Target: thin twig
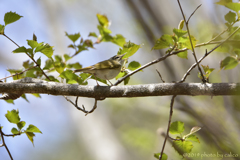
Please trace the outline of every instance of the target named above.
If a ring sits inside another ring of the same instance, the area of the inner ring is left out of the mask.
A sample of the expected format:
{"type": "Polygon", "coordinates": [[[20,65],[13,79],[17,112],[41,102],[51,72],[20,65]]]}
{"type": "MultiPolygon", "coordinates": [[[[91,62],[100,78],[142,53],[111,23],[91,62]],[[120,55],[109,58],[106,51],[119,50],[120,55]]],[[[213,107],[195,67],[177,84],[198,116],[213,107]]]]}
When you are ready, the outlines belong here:
{"type": "Polygon", "coordinates": [[[202,4],[200,4],[193,12],[189,17],[187,21],[187,23],[188,23],[190,19],[197,10],[200,6],[201,7],[202,4]]]}
{"type": "Polygon", "coordinates": [[[200,73],[203,78],[202,80],[205,84],[206,81],[203,74],[202,69],[201,69],[199,64],[197,58],[194,47],[192,41],[190,31],[188,26],[188,22],[190,19],[190,18],[201,5],[197,7],[190,17],[189,18],[187,22],[183,12],[181,5],[179,0],[178,1],[179,7],[181,11],[182,15],[184,19],[184,20],[187,30],[189,37],[190,42],[193,53],[192,53],[194,57],[196,64],[197,62],[198,69],[200,73]]]}
{"type": "Polygon", "coordinates": [[[159,76],[163,83],[165,83],[165,82],[162,77],[159,71],[156,69],[157,72],[159,76]]]}
{"type": "Polygon", "coordinates": [[[117,80],[118,81],[114,84],[112,85],[115,86],[119,84],[127,78],[140,71],[147,67],[148,67],[154,64],[164,60],[168,57],[173,55],[177,53],[172,52],[174,53],[169,53],[164,56],[154,60],[146,64],[135,70],[123,77],[117,80]]]}
{"type": "Polygon", "coordinates": [[[211,53],[226,42],[227,41],[240,29],[240,25],[230,36],[215,47],[210,51],[208,53],[206,49],[206,51],[205,55],[201,58],[199,59],[197,63],[193,64],[184,75],[182,79],[177,83],[183,83],[189,74],[193,69],[194,68],[198,65],[196,64],[198,64],[211,53]]]}
{"type": "Polygon", "coordinates": [[[1,124],[0,127],[0,132],[3,144],[2,145],[3,147],[4,145],[11,159],[12,160],[13,160],[13,158],[5,142],[4,135],[3,137],[4,133],[2,131],[1,124]]]}
{"type": "Polygon", "coordinates": [[[85,113],[86,113],[85,116],[88,115],[88,114],[93,112],[97,107],[97,103],[98,99],[96,97],[95,100],[94,105],[92,109],[89,111],[86,110],[84,105],[82,105],[82,108],[78,106],[78,96],[77,96],[74,104],[67,96],[64,96],[64,98],[77,108],[79,110],[85,113]]]}
{"type": "Polygon", "coordinates": [[[31,67],[21,72],[13,74],[13,75],[0,79],[0,81],[14,76],[22,74],[27,71],[33,68],[37,67],[39,66],[34,66],[32,67],[31,67]]]}
{"type": "Polygon", "coordinates": [[[173,108],[174,100],[176,96],[177,95],[173,95],[171,100],[170,107],[169,119],[168,126],[166,134],[163,145],[161,153],[159,159],[160,160],[162,159],[162,157],[166,143],[167,140],[169,136],[169,131],[171,123],[171,120],[173,112],[173,108]]]}

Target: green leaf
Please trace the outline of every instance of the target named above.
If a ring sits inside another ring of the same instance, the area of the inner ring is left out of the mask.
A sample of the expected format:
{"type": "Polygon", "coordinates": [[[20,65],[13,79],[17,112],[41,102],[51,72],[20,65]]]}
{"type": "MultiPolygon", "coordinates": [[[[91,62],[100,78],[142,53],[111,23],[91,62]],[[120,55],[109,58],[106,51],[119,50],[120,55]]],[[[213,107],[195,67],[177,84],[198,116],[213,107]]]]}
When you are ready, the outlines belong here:
{"type": "Polygon", "coordinates": [[[21,16],[15,12],[10,12],[12,11],[8,12],[7,12],[4,17],[5,26],[18,20],[22,17],[24,16],[21,16]]]}
{"type": "Polygon", "coordinates": [[[7,111],[6,115],[5,113],[5,116],[8,120],[11,124],[12,123],[16,124],[20,122],[19,111],[14,109],[10,111],[7,111]]]}
{"type": "Polygon", "coordinates": [[[193,147],[192,142],[189,141],[175,140],[172,145],[175,150],[181,155],[183,156],[184,153],[190,153],[193,147]]]}
{"type": "Polygon", "coordinates": [[[171,35],[169,35],[165,34],[160,37],[160,38],[156,40],[154,47],[152,49],[156,50],[161,49],[167,48],[174,44],[173,39],[171,35]]]}
{"type": "Polygon", "coordinates": [[[17,123],[18,129],[21,130],[26,124],[26,122],[25,121],[21,121],[17,123]]]}
{"type": "Polygon", "coordinates": [[[126,54],[123,56],[123,59],[125,59],[132,56],[132,55],[136,53],[141,46],[139,45],[137,45],[129,41],[130,42],[125,43],[122,49],[121,47],[118,52],[118,55],[126,54]]]}
{"type": "Polygon", "coordinates": [[[67,54],[64,54],[64,56],[65,62],[66,62],[72,58],[72,57],[67,54]]]}
{"type": "Polygon", "coordinates": [[[42,133],[37,127],[31,124],[30,124],[26,130],[25,132],[39,133],[42,133]]]}
{"type": "Polygon", "coordinates": [[[14,104],[14,100],[10,99],[4,101],[11,104],[14,104]]]}
{"type": "Polygon", "coordinates": [[[25,133],[30,141],[31,141],[34,146],[33,138],[35,135],[33,132],[25,132],[25,133]]]}
{"type": "Polygon", "coordinates": [[[230,9],[236,12],[238,12],[240,9],[240,4],[238,3],[227,3],[225,6],[230,9]]]}
{"type": "Polygon", "coordinates": [[[183,36],[188,32],[180,29],[178,29],[174,28],[173,31],[178,37],[181,37],[183,36]]]}
{"type": "Polygon", "coordinates": [[[181,58],[188,59],[188,54],[187,49],[186,51],[180,52],[176,55],[181,58]]]}
{"type": "Polygon", "coordinates": [[[229,11],[225,16],[225,20],[230,23],[231,23],[235,22],[236,18],[236,13],[229,11]]]}
{"type": "Polygon", "coordinates": [[[227,57],[223,60],[220,62],[220,68],[223,69],[224,67],[224,70],[232,69],[236,67],[238,64],[237,58],[236,60],[234,57],[227,56],[229,57],[227,57]]]}
{"type": "Polygon", "coordinates": [[[224,6],[228,3],[232,3],[232,0],[220,0],[220,1],[215,3],[215,4],[224,5],[224,6]]]}
{"type": "Polygon", "coordinates": [[[80,33],[70,34],[69,34],[66,32],[65,31],[66,36],[73,42],[77,41],[80,37],[81,36],[80,33]]]}
{"type": "Polygon", "coordinates": [[[82,67],[82,65],[78,62],[72,64],[71,63],[67,64],[67,68],[81,69],[82,67]]]}
{"type": "Polygon", "coordinates": [[[55,62],[62,62],[62,57],[59,55],[55,55],[54,58],[55,58],[55,62]]]}
{"type": "Polygon", "coordinates": [[[29,102],[27,98],[26,99],[26,94],[22,94],[21,97],[27,101],[28,102],[29,102]]]}
{"type": "Polygon", "coordinates": [[[179,121],[177,121],[172,123],[171,123],[169,131],[169,133],[174,134],[181,134],[184,130],[184,123],[179,121]]]}
{"type": "Polygon", "coordinates": [[[94,32],[90,32],[88,36],[88,37],[93,36],[91,37],[96,37],[97,38],[98,37],[96,33],[94,32]]]}
{"type": "Polygon", "coordinates": [[[191,141],[200,143],[200,141],[198,137],[194,135],[190,135],[186,137],[186,140],[190,140],[191,141]]]}
{"type": "Polygon", "coordinates": [[[45,65],[43,69],[44,70],[49,70],[47,69],[53,68],[53,61],[50,59],[49,59],[45,61],[45,65]]]}
{"type": "Polygon", "coordinates": [[[13,127],[11,130],[11,133],[14,134],[19,134],[19,132],[17,128],[13,127]]]}
{"type": "Polygon", "coordinates": [[[33,39],[31,40],[37,41],[37,35],[36,37],[35,33],[33,33],[33,39]]]}
{"type": "Polygon", "coordinates": [[[124,47],[122,46],[126,43],[125,36],[124,38],[121,34],[117,34],[117,35],[113,37],[113,43],[114,43],[122,47],[124,47]]]}
{"type": "MultiPolygon", "coordinates": [[[[187,48],[191,50],[192,50],[191,42],[190,41],[189,36],[187,37],[181,37],[179,38],[179,42],[182,46],[182,48],[187,48]]],[[[193,48],[195,48],[197,40],[196,41],[195,37],[191,36],[191,40],[193,45],[193,48]]]]}
{"type": "Polygon", "coordinates": [[[32,93],[32,95],[38,98],[42,98],[41,97],[39,93],[32,93]]]}
{"type": "MultiPolygon", "coordinates": [[[[204,77],[208,79],[210,75],[214,69],[215,68],[209,68],[208,64],[207,66],[201,65],[203,67],[204,73],[205,71],[204,77]]],[[[198,77],[202,79],[202,77],[199,71],[198,77]]]]}
{"type": "Polygon", "coordinates": [[[5,26],[0,24],[0,35],[3,35],[4,33],[5,26]]]}
{"type": "Polygon", "coordinates": [[[110,26],[109,25],[109,21],[106,15],[97,14],[97,18],[101,26],[106,27],[110,26]]]}
{"type": "Polygon", "coordinates": [[[53,51],[54,51],[52,46],[50,46],[47,44],[43,45],[45,46],[44,49],[43,48],[40,52],[47,56],[49,58],[51,58],[52,54],[53,56],[53,51]]]}
{"type": "Polygon", "coordinates": [[[43,43],[38,43],[38,46],[36,47],[35,52],[41,52],[41,49],[42,51],[45,47],[44,43],[42,42],[43,43]]]}
{"type": "Polygon", "coordinates": [[[33,40],[27,40],[29,46],[33,49],[37,47],[38,46],[39,46],[38,42],[33,40]]]}
{"type": "MultiPolygon", "coordinates": [[[[164,153],[163,152],[161,160],[167,160],[168,156],[164,153]]],[[[159,159],[159,158],[161,154],[159,153],[155,153],[154,156],[155,158],[159,159]]]]}
{"type": "Polygon", "coordinates": [[[184,26],[184,22],[185,24],[184,20],[181,20],[178,26],[178,29],[182,30],[184,26]]]}
{"type": "Polygon", "coordinates": [[[70,70],[65,70],[67,71],[63,71],[59,76],[62,78],[64,78],[70,80],[75,80],[77,83],[76,79],[77,81],[78,78],[79,77],[70,70]]]}
{"type": "Polygon", "coordinates": [[[140,63],[136,61],[132,61],[130,64],[129,62],[128,69],[132,70],[132,71],[137,69],[141,67],[141,64],[140,63]]]}
{"type": "Polygon", "coordinates": [[[57,72],[61,74],[64,70],[66,68],[66,64],[62,62],[59,62],[54,64],[54,68],[55,68],[57,72]]]}
{"type": "Polygon", "coordinates": [[[16,53],[26,53],[27,51],[27,49],[23,46],[22,46],[18,48],[11,52],[16,53]]]}

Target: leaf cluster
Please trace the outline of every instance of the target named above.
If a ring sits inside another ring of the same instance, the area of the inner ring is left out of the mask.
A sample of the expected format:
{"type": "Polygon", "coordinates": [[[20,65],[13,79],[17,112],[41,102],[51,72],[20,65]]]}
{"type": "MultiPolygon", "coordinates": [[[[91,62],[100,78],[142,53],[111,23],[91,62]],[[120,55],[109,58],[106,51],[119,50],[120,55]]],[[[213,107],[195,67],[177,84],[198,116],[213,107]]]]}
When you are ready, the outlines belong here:
{"type": "Polygon", "coordinates": [[[32,143],[34,146],[33,138],[35,137],[35,133],[42,133],[37,127],[31,124],[25,129],[24,128],[26,124],[26,122],[25,121],[21,121],[21,119],[19,115],[19,111],[14,109],[10,111],[7,111],[6,115],[5,113],[5,116],[10,123],[16,124],[17,127],[13,127],[11,130],[12,135],[10,136],[14,136],[12,137],[19,135],[26,134],[28,138],[32,143]]]}

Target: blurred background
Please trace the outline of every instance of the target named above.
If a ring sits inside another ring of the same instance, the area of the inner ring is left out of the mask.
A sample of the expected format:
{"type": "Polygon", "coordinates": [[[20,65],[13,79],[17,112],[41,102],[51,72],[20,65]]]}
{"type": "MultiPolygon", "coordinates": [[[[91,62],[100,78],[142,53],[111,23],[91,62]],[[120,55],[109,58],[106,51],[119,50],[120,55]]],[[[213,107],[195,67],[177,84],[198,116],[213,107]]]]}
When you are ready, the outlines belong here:
{"type": "MultiPolygon", "coordinates": [[[[45,159],[50,160],[74,160],[78,159],[85,160],[154,160],[153,154],[161,151],[164,138],[161,133],[166,132],[169,114],[170,96],[156,97],[107,99],[98,103],[98,109],[88,116],[77,110],[61,96],[41,95],[41,99],[27,94],[28,102],[23,99],[14,100],[15,105],[9,104],[4,101],[0,101],[0,123],[3,127],[3,132],[9,135],[13,126],[9,123],[4,116],[8,110],[19,109],[21,120],[26,121],[27,125],[34,124],[41,130],[43,134],[36,134],[34,141],[34,148],[26,135],[4,138],[15,160],[24,160],[28,159],[37,160],[45,159]]],[[[121,34],[129,41],[139,44],[144,44],[135,55],[131,57],[130,61],[134,60],[139,62],[143,65],[163,55],[165,51],[151,51],[155,41],[163,34],[172,34],[172,29],[177,27],[182,18],[180,10],[176,0],[125,0],[121,1],[103,0],[17,0],[0,0],[0,24],[4,24],[3,18],[6,12],[12,11],[24,16],[20,20],[6,27],[5,33],[21,46],[27,46],[27,39],[32,39],[32,33],[36,34],[39,42],[49,43],[55,50],[54,54],[71,54],[75,52],[67,47],[71,42],[65,35],[65,31],[71,34],[79,32],[83,38],[87,40],[89,32],[98,32],[97,27],[98,22],[96,17],[96,13],[105,14],[111,22],[112,35],[121,34]]],[[[201,143],[193,142],[193,153],[208,154],[238,154],[237,158],[230,157],[221,158],[226,160],[239,159],[240,137],[239,138],[240,118],[239,97],[221,96],[216,97],[202,96],[193,97],[187,96],[178,96],[175,101],[172,122],[181,121],[185,123],[184,135],[188,133],[193,126],[202,126],[201,130],[196,133],[201,143]]],[[[222,6],[213,4],[218,0],[206,1],[181,0],[182,7],[187,18],[193,12],[198,5],[202,4],[190,21],[189,25],[191,32],[200,43],[210,40],[213,34],[219,33],[225,29],[224,15],[230,11],[222,6]]],[[[166,60],[148,68],[132,76],[129,85],[139,84],[162,83],[156,71],[157,68],[165,81],[170,82],[180,80],[186,71],[194,62],[191,52],[189,52],[188,60],[173,56],[166,60]]],[[[13,54],[12,51],[17,47],[5,37],[0,36],[0,79],[9,75],[6,69],[22,69],[22,62],[30,59],[24,54],[13,54]]],[[[117,53],[119,46],[109,43],[102,43],[87,51],[82,52],[70,62],[79,62],[85,67],[109,58],[117,53]]],[[[219,63],[227,54],[215,52],[201,63],[215,69],[210,78],[210,82],[214,83],[225,82],[239,82],[239,67],[225,71],[220,71],[219,63]]],[[[170,142],[167,142],[165,152],[170,159],[182,159],[172,147],[170,142]]],[[[186,83],[194,82],[201,83],[197,76],[198,72],[195,68],[187,78],[186,83]]],[[[86,98],[79,98],[79,104],[83,104],[89,109],[93,106],[94,100],[86,98]]],[[[207,49],[212,49],[214,45],[196,49],[197,57],[202,57],[207,49]]],[[[0,160],[6,160],[10,159],[5,148],[0,147],[0,160]]],[[[95,81],[89,79],[89,85],[96,85],[95,81]]],[[[189,159],[202,159],[198,156],[189,159]]],[[[42,56],[42,62],[48,58],[42,56]]],[[[209,159],[220,159],[218,157],[209,159]]]]}

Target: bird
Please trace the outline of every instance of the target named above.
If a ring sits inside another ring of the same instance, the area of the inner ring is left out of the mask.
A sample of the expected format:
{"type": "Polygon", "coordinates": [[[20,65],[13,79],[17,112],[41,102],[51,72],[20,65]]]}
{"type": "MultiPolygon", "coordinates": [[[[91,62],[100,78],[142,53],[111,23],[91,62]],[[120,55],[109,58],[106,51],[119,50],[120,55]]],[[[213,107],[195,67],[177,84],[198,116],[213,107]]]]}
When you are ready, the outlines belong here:
{"type": "Polygon", "coordinates": [[[79,72],[88,73],[92,74],[94,76],[97,83],[97,86],[99,86],[99,85],[96,78],[97,77],[101,79],[109,81],[112,84],[110,85],[114,85],[108,80],[112,79],[117,76],[120,72],[123,64],[125,60],[126,59],[122,59],[125,54],[121,54],[123,55],[116,55],[106,60],[99,62],[95,64],[94,65],[79,69],[74,70],[73,73],[79,72]]]}

